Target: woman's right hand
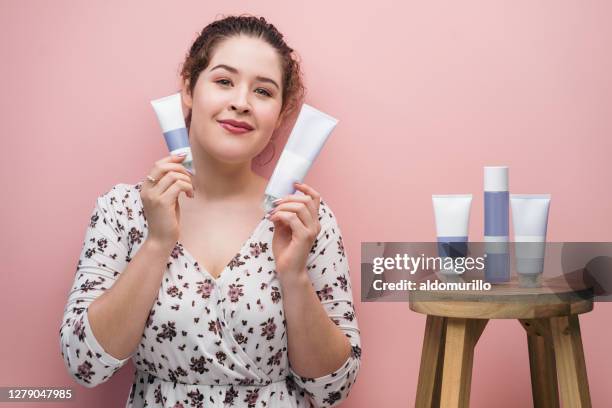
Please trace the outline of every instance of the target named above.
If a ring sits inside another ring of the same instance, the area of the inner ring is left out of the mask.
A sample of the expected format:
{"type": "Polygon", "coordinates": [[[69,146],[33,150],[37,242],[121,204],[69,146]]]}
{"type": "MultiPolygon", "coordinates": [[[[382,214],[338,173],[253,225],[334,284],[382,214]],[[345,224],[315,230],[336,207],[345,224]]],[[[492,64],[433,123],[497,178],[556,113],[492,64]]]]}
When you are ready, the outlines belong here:
{"type": "Polygon", "coordinates": [[[181,163],[186,156],[169,155],[156,162],[149,175],[158,181],[153,182],[146,178],[143,182],[140,194],[144,209],[145,216],[148,224],[148,239],[167,247],[174,247],[179,237],[180,208],[178,201],[179,194],[183,192],[190,198],[194,198],[194,192],[191,175],[181,163]]]}

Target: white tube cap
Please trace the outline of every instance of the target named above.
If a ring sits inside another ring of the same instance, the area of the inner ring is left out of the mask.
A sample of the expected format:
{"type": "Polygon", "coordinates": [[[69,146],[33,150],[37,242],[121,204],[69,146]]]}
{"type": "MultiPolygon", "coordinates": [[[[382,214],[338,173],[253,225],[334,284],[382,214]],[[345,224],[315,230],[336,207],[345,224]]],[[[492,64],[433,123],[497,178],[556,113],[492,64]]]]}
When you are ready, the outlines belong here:
{"type": "Polygon", "coordinates": [[[508,170],[508,166],[484,166],[484,191],[509,191],[508,170]]]}

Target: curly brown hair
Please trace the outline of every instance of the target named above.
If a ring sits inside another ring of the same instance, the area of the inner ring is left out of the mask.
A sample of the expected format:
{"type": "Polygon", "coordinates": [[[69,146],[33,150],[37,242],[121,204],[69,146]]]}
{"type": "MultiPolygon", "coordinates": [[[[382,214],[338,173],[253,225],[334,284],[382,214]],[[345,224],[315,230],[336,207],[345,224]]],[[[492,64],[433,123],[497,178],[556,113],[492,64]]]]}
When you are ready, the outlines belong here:
{"type": "MultiPolygon", "coordinates": [[[[282,100],[281,115],[283,120],[289,117],[300,104],[303,99],[305,92],[300,64],[297,55],[292,48],[287,45],[283,38],[283,34],[278,31],[274,25],[267,22],[264,17],[257,17],[249,15],[241,15],[239,16],[229,16],[215,21],[206,26],[198,35],[187,54],[180,73],[182,79],[188,83],[189,92],[192,96],[199,75],[208,66],[214,50],[217,45],[224,40],[234,36],[243,35],[256,38],[261,38],[277,50],[281,59],[283,76],[282,81],[282,100]]],[[[191,110],[186,118],[187,130],[191,127],[191,110]]]]}

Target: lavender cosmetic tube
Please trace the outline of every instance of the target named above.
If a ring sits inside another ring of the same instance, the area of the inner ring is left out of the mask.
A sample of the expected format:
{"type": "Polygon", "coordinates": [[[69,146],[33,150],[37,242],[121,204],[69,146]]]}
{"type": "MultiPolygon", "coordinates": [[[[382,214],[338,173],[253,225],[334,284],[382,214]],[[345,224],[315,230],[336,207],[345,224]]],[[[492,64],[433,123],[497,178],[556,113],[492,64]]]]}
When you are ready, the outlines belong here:
{"type": "Polygon", "coordinates": [[[173,155],[186,154],[185,158],[181,164],[194,175],[195,172],[193,166],[193,159],[184,117],[182,107],[181,95],[180,92],[172,95],[157,99],[151,102],[161,126],[165,141],[169,151],[173,155]]]}
{"type": "Polygon", "coordinates": [[[508,166],[488,166],[484,168],[484,224],[485,232],[484,236],[486,260],[485,261],[485,281],[495,283],[509,282],[510,278],[510,260],[508,248],[509,234],[509,193],[508,170],[508,166]]]}

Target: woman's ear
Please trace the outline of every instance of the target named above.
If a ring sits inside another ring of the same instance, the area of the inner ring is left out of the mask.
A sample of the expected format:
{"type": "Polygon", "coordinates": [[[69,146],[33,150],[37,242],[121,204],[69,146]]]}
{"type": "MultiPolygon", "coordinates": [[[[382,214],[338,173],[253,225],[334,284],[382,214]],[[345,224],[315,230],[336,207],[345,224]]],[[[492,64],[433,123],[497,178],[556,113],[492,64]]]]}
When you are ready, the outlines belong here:
{"type": "Polygon", "coordinates": [[[182,86],[181,93],[183,103],[187,108],[191,109],[193,103],[189,88],[189,80],[186,80],[182,82],[182,86]]]}

